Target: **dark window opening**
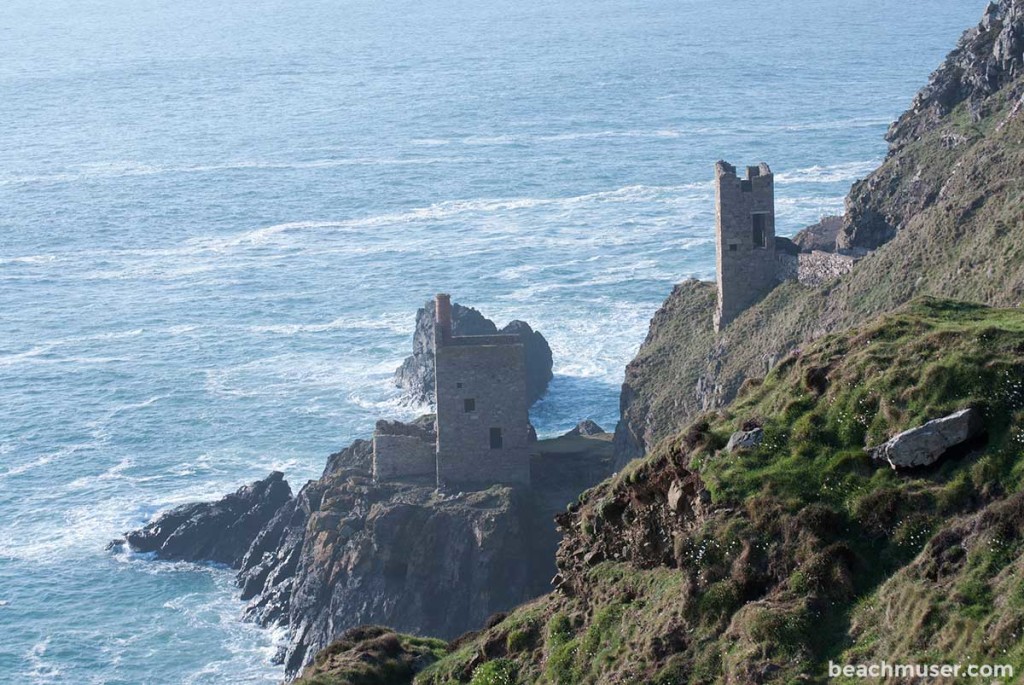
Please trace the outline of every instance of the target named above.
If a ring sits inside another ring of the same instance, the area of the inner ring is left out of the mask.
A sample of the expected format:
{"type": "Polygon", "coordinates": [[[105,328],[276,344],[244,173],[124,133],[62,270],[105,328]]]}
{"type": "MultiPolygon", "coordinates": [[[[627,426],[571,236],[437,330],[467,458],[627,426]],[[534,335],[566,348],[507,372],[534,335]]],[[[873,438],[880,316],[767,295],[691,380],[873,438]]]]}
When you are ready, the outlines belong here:
{"type": "Polygon", "coordinates": [[[741,180],[741,192],[752,192],[752,180],[741,180]]]}
{"type": "Polygon", "coordinates": [[[463,388],[463,383],[459,382],[457,384],[456,382],[456,387],[459,389],[463,388]]]}
{"type": "Polygon", "coordinates": [[[502,429],[499,427],[492,427],[490,430],[490,449],[501,449],[503,445],[502,429]]]}
{"type": "Polygon", "coordinates": [[[763,214],[752,214],[752,230],[753,246],[760,248],[767,248],[767,215],[763,214]]]}
{"type": "Polygon", "coordinates": [[[464,399],[464,413],[471,413],[476,410],[475,399],[473,398],[464,399]]]}
{"type": "Polygon", "coordinates": [[[738,245],[736,244],[729,244],[729,251],[733,252],[738,250],[738,245]]]}

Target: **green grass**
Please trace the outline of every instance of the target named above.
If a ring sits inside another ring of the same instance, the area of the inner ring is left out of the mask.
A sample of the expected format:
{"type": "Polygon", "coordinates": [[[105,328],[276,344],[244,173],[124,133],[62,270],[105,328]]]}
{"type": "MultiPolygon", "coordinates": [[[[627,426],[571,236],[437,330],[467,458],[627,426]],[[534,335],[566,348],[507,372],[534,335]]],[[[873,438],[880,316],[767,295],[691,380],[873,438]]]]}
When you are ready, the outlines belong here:
{"type": "MultiPolygon", "coordinates": [[[[1002,609],[1024,593],[1006,574],[1022,547],[991,541],[975,544],[962,566],[950,566],[948,587],[937,593],[920,592],[922,580],[902,579],[926,559],[929,541],[956,522],[1020,489],[1024,391],[1024,313],[924,297],[849,334],[829,336],[782,361],[762,382],[753,384],[725,410],[704,416],[612,479],[584,493],[569,540],[582,552],[605,548],[605,557],[632,543],[633,563],[608,561],[583,569],[585,597],[552,595],[509,617],[485,640],[504,640],[519,683],[581,684],[604,682],[701,683],[749,680],[751,664],[772,664],[780,683],[804,674],[820,677],[829,659],[896,658],[899,648],[920,656],[928,649],[984,656],[986,634],[1014,634],[1002,609]],[[871,462],[865,449],[901,431],[967,406],[979,407],[986,421],[987,441],[974,452],[951,457],[926,470],[903,474],[871,462]],[[666,515],[665,493],[679,469],[693,467],[710,492],[712,513],[693,526],[666,515]],[[731,432],[755,423],[764,427],[764,440],[757,449],[729,454],[723,448],[731,432]],[[667,542],[667,560],[644,559],[642,538],[654,531],[667,542]],[[916,644],[916,633],[936,635],[936,645],[916,644]]],[[[463,672],[476,651],[449,656],[417,682],[433,685],[448,683],[440,674],[463,672]]]]}

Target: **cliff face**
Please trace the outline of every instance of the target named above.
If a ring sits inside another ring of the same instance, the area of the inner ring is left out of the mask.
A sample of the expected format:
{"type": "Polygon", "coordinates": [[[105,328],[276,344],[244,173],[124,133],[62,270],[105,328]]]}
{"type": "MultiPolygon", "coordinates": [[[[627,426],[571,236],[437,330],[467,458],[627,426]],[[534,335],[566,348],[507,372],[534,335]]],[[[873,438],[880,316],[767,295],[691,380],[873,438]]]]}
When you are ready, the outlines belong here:
{"type": "Polygon", "coordinates": [[[829,332],[847,329],[923,295],[947,297],[1000,306],[1019,306],[1024,299],[1024,97],[1020,35],[1024,32],[1021,0],[1006,0],[989,8],[980,26],[967,32],[908,112],[892,127],[890,155],[878,170],[852,187],[837,244],[842,248],[874,248],[873,252],[842,277],[813,288],[785,282],[716,336],[709,331],[713,296],[712,287],[689,283],[679,286],[652,321],[650,334],[627,372],[621,400],[622,419],[616,431],[621,465],[651,447],[706,409],[719,407],[735,397],[745,380],[758,378],[788,353],[829,332]]]}
{"type": "Polygon", "coordinates": [[[534,547],[524,530],[533,513],[523,495],[505,488],[454,496],[440,494],[429,488],[395,485],[375,485],[363,474],[342,470],[305,486],[292,506],[254,542],[239,574],[248,617],[264,625],[287,624],[291,637],[284,660],[288,673],[296,673],[318,649],[328,644],[345,627],[382,622],[422,634],[450,638],[483,621],[493,612],[509,608],[541,592],[550,568],[546,549],[534,547]]]}
{"type": "MultiPolygon", "coordinates": [[[[603,479],[612,471],[612,445],[609,435],[574,435],[536,443],[538,454],[531,465],[534,487],[520,490],[497,486],[481,492],[447,493],[430,487],[398,483],[374,483],[370,476],[371,443],[361,439],[329,458],[323,477],[309,482],[293,497],[279,472],[212,503],[185,505],[165,514],[141,530],[127,534],[127,542],[135,551],[155,551],[160,558],[224,562],[236,568],[245,618],[265,626],[287,626],[290,640],[280,656],[290,676],[299,672],[315,654],[348,629],[367,624],[386,624],[402,630],[448,639],[483,624],[488,617],[545,592],[555,571],[554,554],[560,539],[552,518],[582,491],[603,479]]],[[[394,655],[390,647],[379,653],[383,659],[394,655]]]]}
{"type": "Polygon", "coordinates": [[[887,135],[890,147],[888,161],[867,179],[855,185],[848,199],[846,220],[838,239],[839,247],[873,249],[890,240],[918,214],[936,202],[953,170],[935,162],[955,162],[962,154],[945,155],[927,148],[939,147],[966,153],[977,138],[974,128],[1006,113],[1001,111],[1007,103],[1019,102],[1022,90],[1019,80],[1024,73],[1024,4],[1019,0],[1002,0],[988,6],[979,25],[965,32],[954,49],[915,98],[910,108],[891,127],[887,135]],[[933,154],[941,155],[942,159],[930,159],[933,154]]]}
{"type": "Polygon", "coordinates": [[[620,399],[620,419],[615,430],[615,444],[618,469],[641,455],[664,435],[667,428],[676,424],[678,417],[694,415],[716,404],[716,388],[705,381],[705,366],[701,361],[713,364],[714,336],[712,319],[715,307],[716,288],[713,284],[691,280],[677,286],[652,319],[648,334],[635,357],[626,368],[620,399]],[[705,360],[700,360],[683,350],[705,351],[707,356],[705,360]]]}
{"type": "MultiPolygon", "coordinates": [[[[457,336],[490,335],[497,333],[519,335],[523,342],[527,373],[527,396],[531,404],[543,396],[552,377],[553,358],[550,347],[541,333],[533,330],[527,322],[514,320],[501,329],[475,309],[455,303],[452,310],[453,334],[457,336]]],[[[395,385],[404,390],[408,399],[413,403],[432,406],[435,402],[434,355],[434,303],[432,299],[417,311],[412,353],[395,372],[395,385]]]]}
{"type": "MultiPolygon", "coordinates": [[[[740,398],[662,442],[654,453],[588,492],[558,520],[564,531],[555,592],[522,607],[468,641],[451,645],[448,655],[415,677],[418,685],[480,682],[529,683],[756,683],[826,682],[828,663],[961,662],[1024,665],[1020,554],[1024,551],[1024,518],[1020,438],[1024,417],[1024,313],[927,298],[845,334],[825,337],[783,360],[762,382],[750,384],[740,398]],[[949,450],[928,470],[897,471],[872,461],[869,448],[900,432],[969,405],[983,416],[985,437],[949,450]]],[[[912,677],[889,682],[918,682],[912,677]]]]}

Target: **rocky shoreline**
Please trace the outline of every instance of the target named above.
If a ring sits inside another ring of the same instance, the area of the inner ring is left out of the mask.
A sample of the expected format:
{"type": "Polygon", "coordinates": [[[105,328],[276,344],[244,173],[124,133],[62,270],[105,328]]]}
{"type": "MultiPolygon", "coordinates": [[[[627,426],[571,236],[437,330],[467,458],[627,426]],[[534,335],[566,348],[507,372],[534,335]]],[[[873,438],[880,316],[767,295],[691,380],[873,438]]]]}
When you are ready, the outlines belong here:
{"type": "Polygon", "coordinates": [[[367,624],[388,624],[401,630],[451,639],[484,623],[488,617],[544,593],[554,572],[554,553],[559,541],[553,519],[576,494],[608,477],[613,464],[611,436],[586,421],[563,438],[540,441],[532,468],[539,486],[530,489],[496,486],[480,492],[446,493],[424,485],[373,482],[369,468],[370,442],[361,439],[329,458],[323,477],[306,483],[294,496],[280,471],[213,502],[181,505],[110,545],[155,554],[157,559],[223,563],[235,570],[245,619],[263,626],[286,626],[290,640],[277,658],[293,676],[319,651],[347,629],[367,624]]]}
{"type": "MultiPolygon", "coordinates": [[[[402,681],[436,685],[458,682],[814,682],[827,658],[879,660],[970,653],[993,661],[1000,655],[1022,664],[1020,598],[1014,584],[1024,570],[1024,519],[1019,440],[1024,421],[1020,306],[1024,299],[1018,185],[1024,115],[1024,9],[1019,0],[1002,0],[988,8],[889,133],[890,153],[881,167],[851,189],[845,216],[814,226],[795,242],[835,250],[874,250],[847,274],[812,286],[782,284],[717,335],[713,330],[714,287],[694,280],[679,284],[654,317],[647,338],[626,370],[614,440],[590,426],[541,446],[531,491],[502,488],[455,494],[412,485],[374,484],[368,475],[368,442],[359,441],[330,458],[324,474],[268,513],[283,492],[279,473],[212,504],[176,509],[127,540],[171,559],[210,555],[205,525],[225,525],[234,534],[216,554],[236,566],[248,617],[264,625],[287,625],[291,639],[282,659],[292,676],[324,648],[309,676],[373,661],[402,664],[402,681]],[[556,590],[504,616],[488,617],[543,594],[557,558],[556,590]],[[397,634],[398,630],[447,639],[480,628],[447,644],[397,634]],[[387,624],[394,629],[348,630],[361,624],[387,624]],[[241,559],[241,542],[262,521],[241,559]]],[[[417,315],[416,348],[395,379],[416,401],[430,402],[429,316],[417,315]]],[[[454,316],[467,333],[497,331],[477,312],[462,307],[454,316]]]]}
{"type": "MultiPolygon", "coordinates": [[[[479,492],[444,492],[424,483],[376,483],[372,477],[373,442],[362,438],[329,457],[321,478],[307,482],[294,495],[282,472],[275,472],[216,501],[181,505],[107,546],[152,554],[158,559],[223,564],[235,570],[245,619],[263,626],[286,626],[289,640],[277,658],[292,677],[318,652],[345,630],[364,624],[385,623],[408,631],[451,638],[483,623],[490,616],[546,592],[559,539],[552,519],[577,493],[607,477],[613,464],[611,442],[598,425],[586,421],[561,439],[540,441],[532,465],[536,488],[493,487],[479,492]]],[[[397,371],[394,379],[412,404],[433,403],[433,302],[417,312],[412,354],[397,371]]],[[[545,338],[524,321],[512,321],[500,331],[522,337],[530,398],[533,402],[545,392],[552,375],[552,355],[545,338]]],[[[498,332],[497,326],[475,309],[454,304],[454,327],[462,335],[486,335],[498,332]]],[[[433,429],[434,416],[428,415],[409,423],[387,422],[390,430],[418,434],[433,429]]]]}

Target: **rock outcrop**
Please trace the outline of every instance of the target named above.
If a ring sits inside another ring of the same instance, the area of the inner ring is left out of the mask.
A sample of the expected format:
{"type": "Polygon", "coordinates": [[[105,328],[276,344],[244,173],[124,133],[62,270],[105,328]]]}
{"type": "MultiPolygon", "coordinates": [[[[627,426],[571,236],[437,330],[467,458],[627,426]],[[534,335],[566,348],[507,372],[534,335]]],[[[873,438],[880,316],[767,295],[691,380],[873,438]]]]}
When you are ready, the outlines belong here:
{"type": "Polygon", "coordinates": [[[843,225],[843,216],[825,216],[817,223],[802,230],[792,238],[792,242],[801,250],[805,252],[819,251],[830,252],[836,250],[836,240],[843,225]]]}
{"type": "Polygon", "coordinates": [[[495,611],[507,609],[541,592],[548,573],[548,550],[534,548],[527,532],[531,506],[524,496],[506,488],[449,497],[425,487],[371,484],[364,477],[338,473],[300,493],[310,504],[296,509],[306,518],[302,527],[284,525],[280,536],[272,535],[256,543],[280,540],[280,547],[255,545],[240,574],[247,596],[258,587],[260,578],[267,578],[247,605],[247,615],[265,625],[288,625],[291,637],[284,659],[287,672],[296,673],[316,651],[330,642],[343,627],[382,622],[421,634],[450,638],[482,622],[495,611]]]}
{"type": "Polygon", "coordinates": [[[414,676],[428,666],[436,661],[447,652],[447,644],[441,640],[414,637],[397,633],[390,629],[377,626],[362,626],[348,630],[329,647],[317,654],[314,662],[304,669],[295,685],[397,685],[401,683],[411,683],[414,676]]]}
{"type": "MultiPolygon", "coordinates": [[[[746,382],[755,382],[793,351],[822,336],[860,325],[881,313],[894,311],[918,296],[953,298],[997,306],[1019,307],[1024,301],[1024,261],[1019,253],[1024,222],[1020,214],[1021,170],[1024,163],[1024,76],[1021,72],[1018,37],[1024,33],[1021,0],[1005,0],[989,8],[979,28],[969,30],[917,101],[892,130],[889,156],[877,170],[851,187],[842,228],[836,236],[836,251],[849,254],[824,253],[819,285],[783,283],[716,336],[711,327],[715,286],[691,281],[678,285],[652,320],[649,335],[627,370],[620,400],[621,418],[615,434],[620,468],[701,413],[721,407],[735,397],[746,382]],[[866,249],[874,250],[837,279],[839,256],[853,260],[866,249]]],[[[810,232],[822,232],[822,248],[829,243],[822,227],[810,232]]]]}
{"type": "Polygon", "coordinates": [[[616,468],[621,469],[631,460],[642,455],[682,421],[718,404],[731,389],[722,387],[713,375],[718,369],[714,358],[723,351],[716,347],[712,321],[715,305],[715,285],[691,279],[677,286],[652,318],[647,336],[634,359],[627,365],[620,395],[620,417],[615,430],[616,468]]]}
{"type": "Polygon", "coordinates": [[[581,422],[567,433],[565,434],[570,437],[577,436],[584,436],[584,437],[604,434],[605,430],[595,422],[589,419],[581,421],[581,422]]]}
{"type": "Polygon", "coordinates": [[[155,552],[159,558],[170,560],[203,561],[225,564],[235,568],[239,567],[254,538],[291,499],[291,491],[281,472],[273,472],[266,478],[243,487],[216,502],[185,504],[165,513],[143,528],[126,534],[125,541],[136,552],[155,552]]]}
{"type": "Polygon", "coordinates": [[[983,428],[982,416],[978,410],[973,408],[966,408],[944,417],[930,421],[920,426],[901,432],[881,445],[868,451],[875,461],[887,463],[894,469],[901,469],[932,465],[953,448],[960,446],[978,437],[983,428]]]}
{"type": "Polygon", "coordinates": [[[910,108],[890,128],[886,138],[896,151],[920,138],[923,134],[933,129],[961,103],[965,104],[965,113],[975,124],[986,115],[986,98],[1024,74],[1024,3],[1019,0],[1001,0],[989,4],[979,24],[963,34],[954,50],[931,76],[928,84],[917,94],[910,108]]]}
{"type": "Polygon", "coordinates": [[[942,133],[939,143],[947,149],[966,147],[974,133],[970,128],[993,115],[1001,104],[993,98],[1001,89],[1008,88],[1007,100],[1019,100],[1024,89],[1018,81],[1024,71],[1024,3],[1019,0],[1002,0],[989,4],[980,23],[963,34],[957,46],[932,75],[928,84],[917,94],[910,108],[891,127],[887,135],[890,146],[888,164],[854,186],[847,201],[847,213],[836,243],[842,249],[874,249],[892,239],[913,216],[936,201],[949,172],[955,170],[937,159],[924,159],[911,148],[947,124],[952,115],[956,114],[955,127],[942,133]]]}
{"type": "MultiPolygon", "coordinates": [[[[504,334],[519,335],[523,341],[526,360],[527,382],[527,395],[531,404],[543,396],[553,376],[553,361],[551,349],[543,335],[525,322],[514,320],[501,329],[475,309],[452,303],[453,335],[460,336],[504,334]]],[[[407,398],[413,403],[432,406],[435,400],[434,355],[434,303],[432,299],[417,311],[412,353],[395,372],[395,385],[404,390],[407,398]]]]}
{"type": "MultiPolygon", "coordinates": [[[[306,483],[294,498],[278,472],[215,503],[181,506],[126,538],[136,551],[157,551],[162,558],[226,563],[237,569],[245,618],[265,626],[287,626],[290,640],[280,657],[290,675],[296,674],[323,648],[347,629],[366,624],[387,624],[402,630],[449,639],[483,624],[487,617],[543,593],[554,570],[554,552],[560,541],[552,518],[582,491],[606,477],[612,468],[612,445],[607,435],[571,436],[536,443],[539,454],[531,466],[537,485],[527,491],[497,486],[481,492],[447,493],[412,483],[374,483],[370,476],[371,442],[362,439],[330,457],[322,478],[306,483]]],[[[430,430],[432,416],[393,429],[418,432],[430,430]]]]}

